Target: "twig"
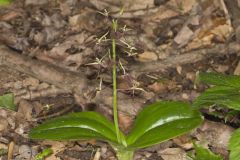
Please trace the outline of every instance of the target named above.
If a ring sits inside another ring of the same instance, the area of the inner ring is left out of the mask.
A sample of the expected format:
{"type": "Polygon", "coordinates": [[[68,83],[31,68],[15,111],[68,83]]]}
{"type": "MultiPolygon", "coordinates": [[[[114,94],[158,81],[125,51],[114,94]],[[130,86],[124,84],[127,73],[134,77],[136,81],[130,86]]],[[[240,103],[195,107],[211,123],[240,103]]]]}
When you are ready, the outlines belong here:
{"type": "Polygon", "coordinates": [[[38,116],[35,120],[34,118],[34,121],[38,121],[47,119],[55,117],[62,115],[67,112],[71,111],[74,107],[74,105],[69,106],[71,107],[67,107],[57,112],[50,115],[39,117],[38,116]]]}
{"type": "MultiPolygon", "coordinates": [[[[220,0],[220,2],[222,6],[225,16],[227,19],[227,24],[230,26],[232,26],[230,16],[228,10],[224,1],[225,0],[220,0]]],[[[230,30],[230,32],[231,32],[231,31],[230,30]]]]}
{"type": "Polygon", "coordinates": [[[101,154],[100,149],[98,148],[94,156],[93,160],[100,160],[101,154]]]}
{"type": "Polygon", "coordinates": [[[13,155],[13,152],[15,143],[12,141],[9,143],[8,150],[8,155],[7,160],[12,160],[13,158],[12,159],[13,155]]]}

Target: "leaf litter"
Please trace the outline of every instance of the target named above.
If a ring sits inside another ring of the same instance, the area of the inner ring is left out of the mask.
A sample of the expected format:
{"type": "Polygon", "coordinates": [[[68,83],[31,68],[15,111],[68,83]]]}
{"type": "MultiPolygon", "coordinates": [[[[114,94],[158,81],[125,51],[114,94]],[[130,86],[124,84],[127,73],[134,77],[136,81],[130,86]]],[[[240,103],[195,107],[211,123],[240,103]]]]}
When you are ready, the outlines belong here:
{"type": "MultiPolygon", "coordinates": [[[[132,70],[131,64],[138,64],[139,69],[143,65],[151,65],[152,61],[160,62],[172,56],[177,56],[196,50],[228,43],[234,41],[232,35],[239,26],[234,23],[229,23],[229,17],[231,10],[228,3],[222,4],[220,0],[182,1],[171,0],[165,1],[127,1],[112,3],[108,1],[99,1],[93,0],[87,1],[65,0],[52,1],[44,0],[40,1],[28,0],[22,0],[0,9],[0,42],[21,54],[58,66],[77,74],[81,71],[85,71],[86,76],[89,81],[93,81],[99,84],[101,77],[104,87],[111,85],[110,70],[111,62],[104,57],[108,52],[108,46],[96,45],[96,38],[101,36],[108,32],[109,21],[96,11],[107,9],[114,17],[118,17],[117,12],[124,4],[124,11],[119,23],[126,24],[132,31],[127,35],[129,43],[137,42],[137,48],[142,48],[142,52],[137,51],[135,55],[129,57],[126,52],[120,55],[123,60],[124,71],[118,71],[125,74],[132,70]],[[102,64],[88,65],[96,62],[96,58],[102,59],[102,64]]],[[[58,159],[62,158],[73,159],[83,158],[83,156],[93,158],[98,148],[105,159],[115,159],[112,151],[100,142],[79,142],[73,143],[57,142],[45,143],[28,141],[27,134],[30,129],[42,120],[37,118],[65,114],[69,112],[77,112],[83,110],[98,110],[111,118],[111,111],[103,103],[97,104],[91,103],[87,105],[81,103],[81,99],[76,100],[74,94],[46,82],[32,77],[26,74],[0,66],[0,91],[1,95],[11,92],[14,94],[17,112],[1,109],[0,114],[1,119],[0,124],[1,133],[0,146],[4,149],[14,140],[15,144],[12,157],[29,159],[29,151],[33,158],[45,148],[50,146],[54,152],[48,159],[58,159]],[[75,158],[72,153],[82,153],[75,158]],[[63,110],[68,106],[74,106],[69,110],[63,110]],[[83,150],[89,147],[93,150],[83,150]],[[59,109],[64,111],[59,113],[59,109]]],[[[147,70],[143,75],[129,75],[131,81],[118,75],[123,89],[118,91],[122,93],[124,98],[135,99],[139,97],[146,99],[138,105],[152,101],[162,99],[192,101],[206,87],[194,84],[196,71],[215,71],[230,74],[239,74],[239,54],[232,51],[223,55],[216,55],[207,54],[205,58],[194,63],[190,61],[173,67],[156,70],[147,70]],[[132,82],[136,82],[138,90],[133,93],[132,82]]],[[[218,121],[216,126],[213,122],[207,122],[197,130],[186,137],[206,142],[212,147],[213,151],[227,157],[226,145],[233,128],[227,126],[210,116],[212,120],[218,121]],[[218,129],[224,127],[223,132],[218,129]],[[219,141],[213,141],[221,137],[219,141]],[[214,136],[204,136],[209,134],[214,136]]],[[[152,159],[178,159],[186,157],[186,153],[191,147],[192,142],[181,140],[174,140],[171,144],[163,147],[155,146],[150,151],[146,149],[142,150],[136,155],[135,159],[152,159]]],[[[130,107],[131,114],[121,113],[120,118],[121,126],[127,133],[138,109],[130,107]]],[[[107,92],[97,92],[95,99],[106,97],[111,105],[111,91],[103,87],[107,92]]]]}

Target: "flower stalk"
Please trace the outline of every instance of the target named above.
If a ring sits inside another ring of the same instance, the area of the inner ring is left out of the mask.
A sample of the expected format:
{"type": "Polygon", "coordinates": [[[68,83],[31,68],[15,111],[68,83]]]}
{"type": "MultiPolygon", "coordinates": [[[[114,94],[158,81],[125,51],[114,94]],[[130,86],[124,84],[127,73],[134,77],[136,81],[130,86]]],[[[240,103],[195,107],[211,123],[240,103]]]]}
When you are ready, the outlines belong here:
{"type": "Polygon", "coordinates": [[[121,143],[122,140],[121,139],[119,130],[118,113],[117,104],[118,106],[117,101],[117,75],[116,71],[117,73],[116,64],[116,41],[113,37],[112,39],[112,54],[113,66],[112,70],[113,82],[113,110],[114,122],[117,136],[118,142],[119,143],[121,143]]]}

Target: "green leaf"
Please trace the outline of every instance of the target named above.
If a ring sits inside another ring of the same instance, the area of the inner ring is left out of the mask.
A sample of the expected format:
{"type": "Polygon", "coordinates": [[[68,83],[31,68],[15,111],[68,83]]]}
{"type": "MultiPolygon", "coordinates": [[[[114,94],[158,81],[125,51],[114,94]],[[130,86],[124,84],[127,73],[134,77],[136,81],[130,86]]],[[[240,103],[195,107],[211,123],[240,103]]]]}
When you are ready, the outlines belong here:
{"type": "Polygon", "coordinates": [[[41,152],[36,155],[35,160],[44,160],[45,158],[53,153],[53,150],[51,148],[47,148],[45,149],[41,152]]]}
{"type": "Polygon", "coordinates": [[[240,129],[237,129],[232,135],[230,139],[228,147],[230,151],[230,160],[239,160],[240,158],[240,129]]]}
{"type": "Polygon", "coordinates": [[[10,94],[7,94],[0,96],[0,107],[2,107],[12,110],[14,110],[15,112],[16,108],[14,102],[14,96],[11,92],[10,94]]]}
{"type": "Polygon", "coordinates": [[[193,129],[199,125],[203,121],[202,117],[200,113],[189,106],[189,104],[181,102],[157,102],[150,105],[142,110],[139,114],[136,120],[133,128],[131,132],[127,138],[127,143],[130,148],[142,148],[146,147],[165,141],[183,134],[193,129]]]}
{"type": "Polygon", "coordinates": [[[198,75],[197,80],[211,85],[222,86],[236,87],[240,88],[240,76],[232,75],[227,75],[216,73],[206,73],[200,72],[198,75]]]}
{"type": "Polygon", "coordinates": [[[197,107],[208,106],[214,104],[218,105],[219,106],[225,106],[232,109],[239,110],[240,110],[240,88],[229,87],[225,86],[216,86],[209,89],[208,89],[203,93],[193,102],[193,106],[197,107]]]}
{"type": "Polygon", "coordinates": [[[3,148],[0,148],[0,157],[1,157],[7,154],[8,152],[8,150],[3,148]]]}
{"type": "Polygon", "coordinates": [[[208,149],[201,146],[202,145],[194,144],[194,149],[195,147],[196,156],[192,159],[195,160],[223,160],[223,158],[219,155],[217,155],[212,152],[208,149]]]}
{"type": "Polygon", "coordinates": [[[6,5],[10,4],[12,0],[0,0],[0,6],[5,5],[6,5]]]}
{"type": "MultiPolygon", "coordinates": [[[[117,144],[118,141],[116,135],[114,126],[110,121],[100,114],[96,112],[82,112],[78,113],[72,113],[68,115],[53,119],[46,122],[42,124],[31,130],[30,134],[30,138],[35,139],[39,139],[60,140],[83,140],[94,139],[103,140],[117,144]]],[[[121,132],[121,136],[124,138],[123,134],[121,132]]]]}

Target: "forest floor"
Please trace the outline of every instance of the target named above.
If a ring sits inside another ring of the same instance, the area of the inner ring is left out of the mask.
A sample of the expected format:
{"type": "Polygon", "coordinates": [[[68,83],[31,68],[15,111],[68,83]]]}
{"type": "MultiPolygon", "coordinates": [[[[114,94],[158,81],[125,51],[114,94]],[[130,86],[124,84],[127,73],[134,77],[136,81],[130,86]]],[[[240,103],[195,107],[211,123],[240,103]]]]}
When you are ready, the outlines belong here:
{"type": "MultiPolygon", "coordinates": [[[[0,149],[8,149],[8,154],[2,155],[1,159],[6,159],[10,157],[15,160],[32,159],[45,148],[50,147],[55,151],[46,160],[62,159],[67,160],[82,160],[99,159],[98,155],[104,160],[115,160],[115,154],[108,144],[96,141],[77,141],[71,142],[37,141],[28,139],[28,133],[30,129],[48,119],[72,112],[78,112],[84,110],[91,110],[99,112],[112,119],[112,95],[111,62],[108,57],[111,44],[104,38],[109,38],[107,33],[111,30],[111,18],[118,19],[119,26],[122,30],[117,48],[118,61],[122,64],[118,66],[119,113],[120,126],[123,131],[128,132],[133,120],[140,109],[146,105],[157,100],[181,100],[191,103],[207,86],[195,83],[196,75],[199,71],[240,75],[240,20],[240,10],[236,1],[212,0],[123,0],[119,1],[101,0],[18,0],[8,6],[0,8],[0,95],[8,93],[14,93],[17,112],[0,108],[0,149]],[[124,5],[124,11],[120,16],[119,13],[124,5]]],[[[206,120],[200,127],[188,134],[160,144],[153,147],[136,151],[135,160],[186,160],[187,152],[193,149],[192,139],[202,142],[214,152],[228,159],[227,143],[234,129],[239,126],[239,119],[235,117],[226,121],[227,111],[219,108],[202,109],[206,120]]]]}

